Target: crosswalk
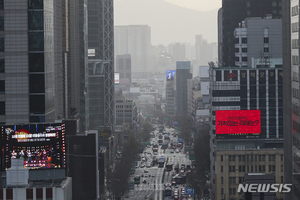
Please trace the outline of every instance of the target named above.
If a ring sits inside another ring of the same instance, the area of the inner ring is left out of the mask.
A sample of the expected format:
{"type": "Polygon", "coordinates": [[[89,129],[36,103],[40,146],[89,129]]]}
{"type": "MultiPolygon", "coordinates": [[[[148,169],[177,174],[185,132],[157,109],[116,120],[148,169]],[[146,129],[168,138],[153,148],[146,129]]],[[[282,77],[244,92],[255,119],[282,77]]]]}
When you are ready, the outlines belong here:
{"type": "Polygon", "coordinates": [[[144,191],[153,190],[151,191],[156,190],[164,190],[164,184],[161,183],[157,184],[152,183],[148,185],[148,184],[141,185],[143,184],[135,185],[134,187],[134,191],[144,191]],[[155,184],[155,189],[154,187],[155,184]]]}

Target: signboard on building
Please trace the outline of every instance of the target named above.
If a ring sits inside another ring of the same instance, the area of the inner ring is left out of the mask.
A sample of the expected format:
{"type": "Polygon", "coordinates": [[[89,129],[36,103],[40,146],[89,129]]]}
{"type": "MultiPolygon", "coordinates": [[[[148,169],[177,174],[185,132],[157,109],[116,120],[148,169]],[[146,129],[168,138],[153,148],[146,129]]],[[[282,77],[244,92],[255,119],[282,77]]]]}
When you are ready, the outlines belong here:
{"type": "Polygon", "coordinates": [[[166,73],[166,80],[169,81],[173,81],[174,79],[174,78],[176,71],[174,70],[167,70],[166,73]]]}
{"type": "Polygon", "coordinates": [[[216,119],[215,123],[216,127],[216,134],[260,134],[261,132],[261,115],[260,110],[216,110],[215,113],[216,119]]]}
{"type": "Polygon", "coordinates": [[[48,168],[65,168],[65,123],[56,123],[54,124],[38,124],[16,125],[7,125],[1,126],[1,136],[2,134],[1,143],[1,170],[4,170],[10,167],[11,163],[11,159],[22,159],[25,168],[33,169],[48,168]]]}

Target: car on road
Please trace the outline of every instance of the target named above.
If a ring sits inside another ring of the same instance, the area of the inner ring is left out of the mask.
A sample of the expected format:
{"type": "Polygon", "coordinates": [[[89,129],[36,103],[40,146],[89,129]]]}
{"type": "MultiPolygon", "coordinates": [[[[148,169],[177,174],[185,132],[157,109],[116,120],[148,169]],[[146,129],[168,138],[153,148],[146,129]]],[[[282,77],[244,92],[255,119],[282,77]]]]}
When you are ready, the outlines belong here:
{"type": "Polygon", "coordinates": [[[149,172],[146,168],[144,171],[144,173],[148,173],[149,172]]]}
{"type": "Polygon", "coordinates": [[[145,164],[143,162],[140,166],[140,168],[144,168],[145,166],[145,164]]]}
{"type": "Polygon", "coordinates": [[[156,155],[159,153],[155,152],[152,154],[156,155]]]}
{"type": "Polygon", "coordinates": [[[147,183],[147,180],[145,179],[141,182],[145,184],[147,183]]]}
{"type": "Polygon", "coordinates": [[[171,149],[170,153],[174,153],[174,151],[175,150],[171,149]]]}
{"type": "Polygon", "coordinates": [[[176,149],[175,152],[178,153],[180,152],[179,149],[176,149]]]}
{"type": "Polygon", "coordinates": [[[125,195],[125,198],[129,198],[129,194],[127,192],[125,195]]]}
{"type": "Polygon", "coordinates": [[[151,166],[151,163],[147,163],[146,166],[148,168],[152,167],[151,166]]]}
{"type": "Polygon", "coordinates": [[[172,181],[171,185],[174,186],[178,185],[177,184],[176,181],[172,181]]]}

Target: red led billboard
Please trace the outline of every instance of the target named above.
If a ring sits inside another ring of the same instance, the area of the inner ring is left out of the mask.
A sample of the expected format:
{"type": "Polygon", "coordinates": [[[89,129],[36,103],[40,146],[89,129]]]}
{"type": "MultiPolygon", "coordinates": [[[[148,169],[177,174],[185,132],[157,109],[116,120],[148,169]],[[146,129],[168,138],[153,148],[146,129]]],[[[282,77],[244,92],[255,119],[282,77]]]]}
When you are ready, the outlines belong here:
{"type": "Polygon", "coordinates": [[[216,112],[215,110],[216,124],[216,134],[260,134],[261,132],[261,117],[260,110],[217,110],[216,112]]]}

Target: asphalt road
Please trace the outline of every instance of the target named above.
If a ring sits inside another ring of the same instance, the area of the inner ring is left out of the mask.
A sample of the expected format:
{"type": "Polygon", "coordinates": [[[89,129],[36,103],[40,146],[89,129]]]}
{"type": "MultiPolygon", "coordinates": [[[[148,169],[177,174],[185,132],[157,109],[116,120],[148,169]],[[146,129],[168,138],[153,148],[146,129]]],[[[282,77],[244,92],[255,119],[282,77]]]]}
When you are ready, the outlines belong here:
{"type": "MultiPolygon", "coordinates": [[[[174,170],[170,171],[165,171],[164,168],[160,168],[156,165],[149,168],[146,167],[142,168],[136,168],[135,174],[131,175],[131,179],[133,180],[133,177],[138,175],[143,176],[141,179],[141,184],[135,185],[134,190],[130,190],[129,194],[129,198],[124,199],[136,200],[149,199],[149,197],[155,200],[165,200],[164,193],[164,183],[172,183],[172,178],[175,174],[174,170]],[[146,180],[146,183],[142,183],[143,180],[146,180]],[[164,174],[164,181],[163,178],[163,173],[164,174]]],[[[167,160],[173,164],[174,167],[177,162],[181,167],[181,163],[186,165],[191,163],[188,158],[183,152],[175,153],[171,153],[171,149],[167,149],[164,151],[159,145],[158,153],[155,157],[159,158],[164,155],[167,160]]],[[[170,136],[170,140],[177,141],[178,137],[174,137],[171,135],[176,130],[167,128],[164,132],[171,132],[170,136]]],[[[150,142],[158,140],[158,131],[155,130],[156,138],[152,138],[150,142]]],[[[151,152],[153,157],[152,147],[144,149],[144,152],[151,152]]],[[[140,160],[139,164],[142,162],[140,160]]]]}

